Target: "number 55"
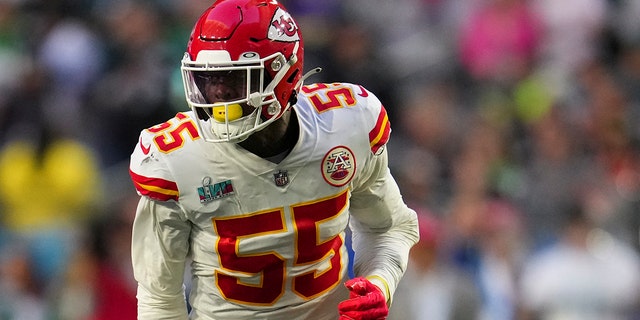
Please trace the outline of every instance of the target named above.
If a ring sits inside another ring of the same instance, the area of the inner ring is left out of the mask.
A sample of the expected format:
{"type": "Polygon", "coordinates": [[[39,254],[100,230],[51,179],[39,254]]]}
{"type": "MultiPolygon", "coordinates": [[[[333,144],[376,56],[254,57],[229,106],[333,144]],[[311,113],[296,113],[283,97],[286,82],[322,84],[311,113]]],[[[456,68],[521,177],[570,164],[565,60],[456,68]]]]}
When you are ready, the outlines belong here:
{"type": "MultiPolygon", "coordinates": [[[[222,219],[213,218],[213,226],[219,236],[216,247],[220,260],[221,270],[216,270],[216,284],[224,298],[243,304],[262,305],[270,305],[276,302],[284,293],[287,278],[286,259],[276,252],[272,251],[255,254],[243,254],[239,252],[240,242],[249,238],[286,232],[286,228],[283,209],[275,209],[242,216],[222,219]],[[240,278],[230,274],[243,273],[260,276],[259,284],[242,283],[240,278]]],[[[325,261],[329,261],[329,267],[324,270],[313,270],[291,278],[293,292],[307,300],[314,298],[334,288],[340,281],[342,272],[341,255],[340,249],[344,242],[338,232],[325,241],[321,241],[319,232],[321,224],[328,222],[337,217],[346,209],[348,191],[345,190],[340,194],[313,202],[294,205],[291,209],[295,232],[294,242],[295,254],[293,261],[293,267],[314,264],[325,261]]]]}

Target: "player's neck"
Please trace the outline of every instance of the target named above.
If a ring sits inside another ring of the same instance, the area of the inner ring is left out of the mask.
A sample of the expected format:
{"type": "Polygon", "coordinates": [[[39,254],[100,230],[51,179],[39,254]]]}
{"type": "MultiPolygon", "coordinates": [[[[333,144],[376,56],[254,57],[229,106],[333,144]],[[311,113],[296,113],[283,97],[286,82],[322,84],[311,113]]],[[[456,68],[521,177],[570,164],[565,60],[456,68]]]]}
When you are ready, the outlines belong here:
{"type": "Polygon", "coordinates": [[[284,156],[276,158],[281,160],[291,151],[297,142],[299,135],[299,130],[298,119],[291,107],[287,113],[270,125],[262,130],[252,135],[244,141],[239,143],[241,147],[258,156],[266,159],[280,155],[284,156]]]}

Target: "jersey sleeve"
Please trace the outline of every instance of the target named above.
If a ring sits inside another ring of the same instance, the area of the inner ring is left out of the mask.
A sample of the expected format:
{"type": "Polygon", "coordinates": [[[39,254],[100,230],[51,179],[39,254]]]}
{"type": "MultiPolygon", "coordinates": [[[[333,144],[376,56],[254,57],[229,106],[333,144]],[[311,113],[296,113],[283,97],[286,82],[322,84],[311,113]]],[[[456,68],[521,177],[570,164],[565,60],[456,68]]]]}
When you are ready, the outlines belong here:
{"type": "Polygon", "coordinates": [[[379,154],[384,147],[387,143],[389,139],[391,131],[391,128],[388,115],[383,105],[377,102],[376,106],[379,105],[379,108],[374,108],[375,124],[369,132],[369,141],[371,150],[373,154],[379,154]]]}
{"type": "Polygon", "coordinates": [[[178,200],[179,194],[177,183],[168,167],[166,155],[158,150],[153,140],[155,135],[147,129],[141,132],[138,142],[131,156],[129,169],[130,175],[137,192],[141,197],[138,204],[132,230],[132,262],[135,280],[138,284],[137,294],[138,304],[138,319],[187,319],[187,311],[183,284],[185,265],[189,248],[189,238],[191,226],[178,200]]]}
{"type": "Polygon", "coordinates": [[[142,197],[138,205],[132,231],[132,261],[134,276],[138,284],[137,294],[138,304],[138,319],[143,320],[171,319],[186,320],[187,316],[186,302],[183,283],[186,259],[189,247],[190,224],[184,217],[177,203],[154,201],[147,197],[142,197]]]}
{"type": "Polygon", "coordinates": [[[143,130],[140,135],[138,142],[131,156],[129,171],[132,180],[136,190],[139,195],[148,197],[151,199],[159,201],[178,201],[179,195],[178,187],[166,165],[162,160],[161,155],[157,150],[153,140],[154,135],[147,130],[143,130]]]}
{"type": "Polygon", "coordinates": [[[359,108],[363,113],[365,126],[368,131],[368,138],[370,150],[374,154],[380,154],[389,140],[391,132],[391,126],[387,112],[380,100],[376,96],[361,85],[347,84],[346,83],[342,85],[350,86],[356,97],[359,108]]]}
{"type": "Polygon", "coordinates": [[[353,235],[353,248],[355,252],[354,268],[356,275],[366,277],[384,291],[390,303],[397,286],[406,269],[410,249],[418,240],[418,225],[416,213],[405,204],[397,184],[388,167],[388,156],[385,146],[390,139],[391,128],[386,110],[373,94],[363,91],[368,94],[365,105],[367,127],[371,152],[354,183],[351,199],[351,216],[350,225],[353,235]]]}

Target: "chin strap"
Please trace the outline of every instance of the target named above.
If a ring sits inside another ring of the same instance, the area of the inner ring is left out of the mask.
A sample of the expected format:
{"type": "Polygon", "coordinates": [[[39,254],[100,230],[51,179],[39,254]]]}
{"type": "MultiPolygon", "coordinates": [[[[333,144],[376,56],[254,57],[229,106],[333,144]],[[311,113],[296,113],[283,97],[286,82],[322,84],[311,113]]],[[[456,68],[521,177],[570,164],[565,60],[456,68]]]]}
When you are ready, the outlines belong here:
{"type": "Polygon", "coordinates": [[[306,79],[313,75],[321,72],[323,68],[319,67],[315,67],[317,68],[312,69],[302,76],[296,85],[295,88],[300,88],[303,84],[306,79]]]}
{"type": "Polygon", "coordinates": [[[303,84],[304,80],[305,80],[311,76],[322,71],[322,68],[318,67],[315,68],[309,71],[301,77],[301,78],[297,83],[295,87],[296,89],[292,91],[291,95],[289,99],[289,105],[295,105],[297,102],[297,91],[303,84]]]}

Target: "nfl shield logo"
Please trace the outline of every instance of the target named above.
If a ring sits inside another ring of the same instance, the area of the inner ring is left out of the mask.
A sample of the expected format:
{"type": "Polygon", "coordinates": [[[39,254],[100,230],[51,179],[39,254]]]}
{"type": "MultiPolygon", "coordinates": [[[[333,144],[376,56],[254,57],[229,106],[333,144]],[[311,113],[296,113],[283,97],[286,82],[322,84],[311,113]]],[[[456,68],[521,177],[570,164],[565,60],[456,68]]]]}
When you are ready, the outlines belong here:
{"type": "Polygon", "coordinates": [[[277,186],[282,187],[288,184],[289,180],[287,171],[280,170],[275,173],[274,174],[274,181],[276,185],[277,186]]]}

